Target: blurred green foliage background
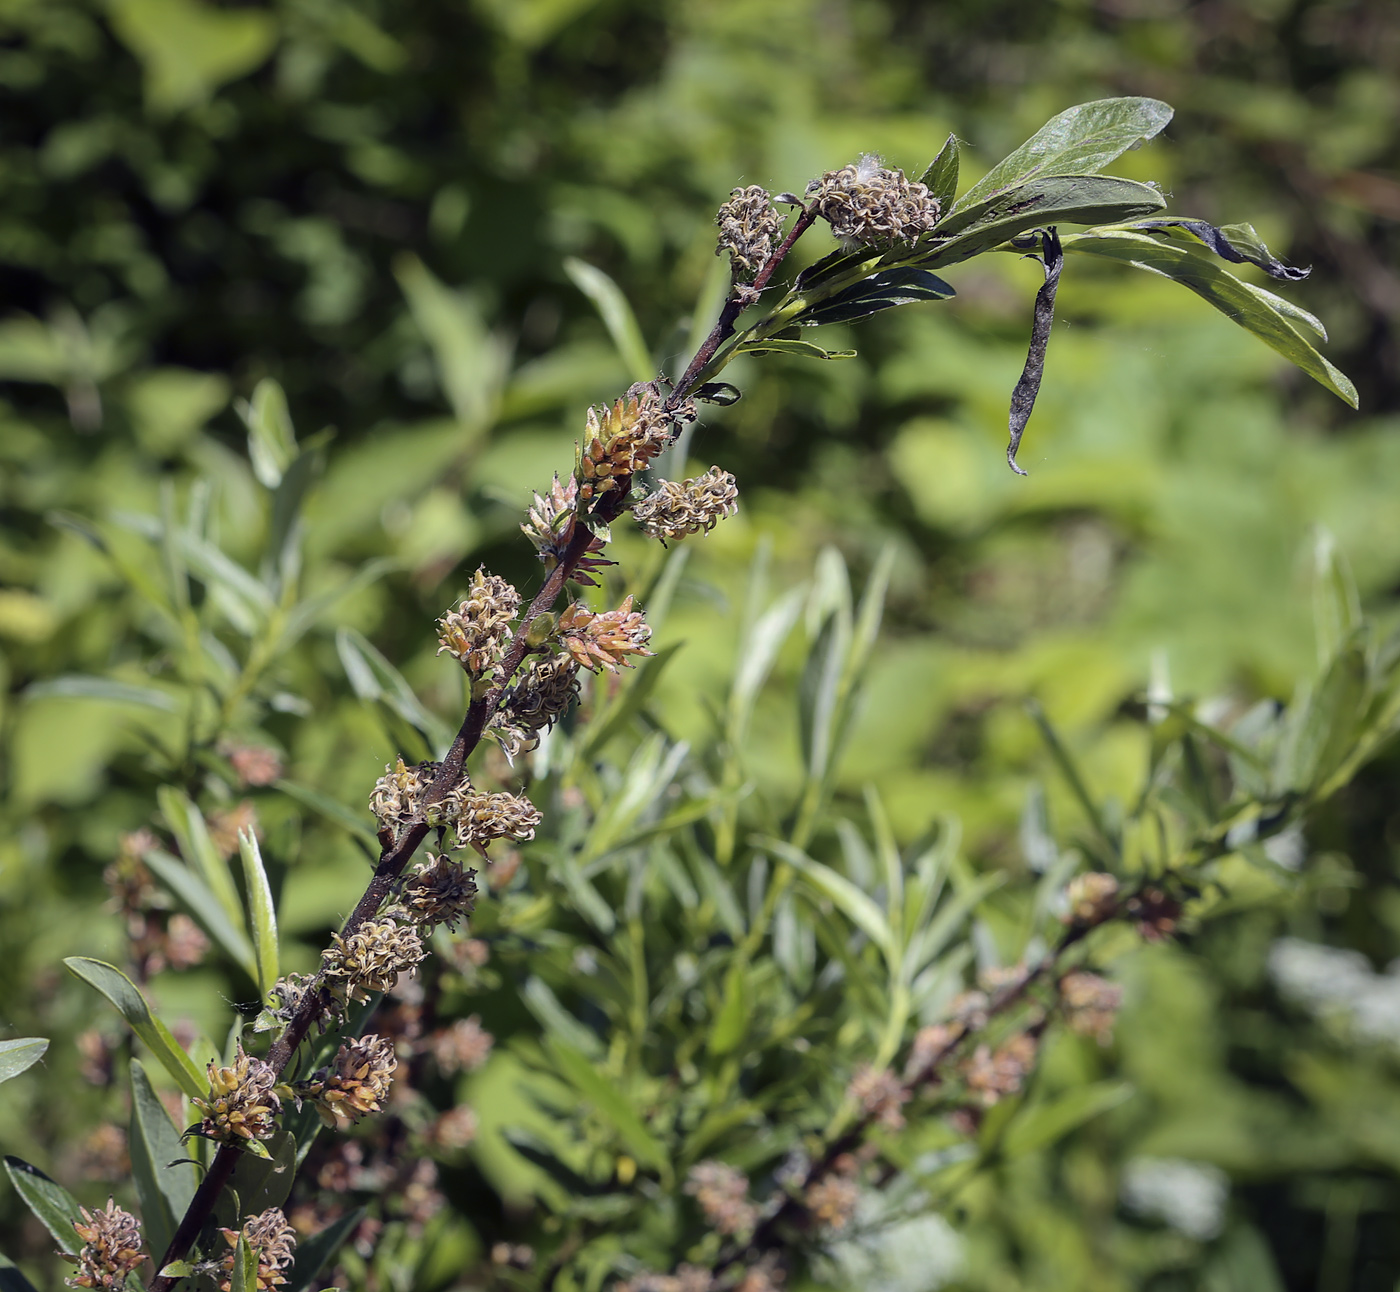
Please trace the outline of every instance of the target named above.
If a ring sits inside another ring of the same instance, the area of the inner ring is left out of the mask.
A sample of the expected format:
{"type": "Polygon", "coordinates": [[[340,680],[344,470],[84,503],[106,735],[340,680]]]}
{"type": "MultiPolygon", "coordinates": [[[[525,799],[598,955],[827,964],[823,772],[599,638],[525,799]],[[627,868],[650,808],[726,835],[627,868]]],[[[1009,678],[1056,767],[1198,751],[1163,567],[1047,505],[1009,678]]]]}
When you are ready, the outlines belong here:
{"type": "MultiPolygon", "coordinates": [[[[171,665],[143,607],[61,514],[100,519],[188,507],[196,479],[216,482],[207,505],[225,551],[253,567],[268,530],[233,403],[273,376],[323,468],[307,499],[304,589],[329,593],[377,557],[393,566],[353,586],[276,665],[250,737],[281,746],[289,777],[357,810],[405,733],[354,694],[336,651],[334,628],[357,629],[400,667],[435,714],[455,725],[461,683],[433,658],[433,622],[478,562],[523,584],[535,576],[516,526],[531,490],[568,467],[585,408],[631,380],[564,261],[580,257],[618,280],[665,370],[682,367],[719,286],[712,212],[736,183],[791,189],[869,149],[916,174],[954,131],[973,177],[1063,106],[1108,94],[1153,94],[1178,109],[1166,135],[1116,169],[1165,184],[1177,213],[1255,223],[1275,251],[1314,273],[1287,293],[1333,329],[1329,356],[1358,382],[1358,416],[1174,285],[1074,262],[1067,268],[1043,391],[1015,479],[1002,457],[1007,398],[1022,364],[1038,268],[1012,261],[950,273],[958,300],[894,311],[843,338],[861,357],[841,364],[745,359],[727,373],[746,393],[733,409],[708,411],[689,451],[738,475],[744,509],[689,553],[658,641],[683,644],[649,699],[654,723],[703,750],[732,667],[742,592],[756,549],[770,544],[777,582],[805,580],[824,545],[841,550],[860,584],[886,543],[896,552],[887,623],[836,791],[853,803],[876,781],[902,842],[952,813],[977,868],[1024,871],[1021,814],[1043,781],[1055,824],[1075,825],[1021,701],[1039,697],[1102,791],[1128,798],[1140,781],[1144,745],[1132,708],[1152,676],[1224,708],[1288,694],[1315,663],[1308,572],[1321,527],[1351,562],[1368,611],[1388,624],[1400,582],[1400,134],[1400,10],[1379,0],[1079,0],[925,4],[914,0],[272,0],[4,0],[0,5],[0,502],[1,1018],[7,1035],[53,1035],[46,1081],[8,1084],[0,1098],[0,1141],[99,1202],[109,1187],[84,1145],[103,1119],[123,1120],[118,1091],[82,1078],[75,1037],[101,1021],[94,1000],[56,968],[64,954],[123,955],[100,877],[124,833],[154,821],[148,741],[174,739],[168,715],[54,685],[76,673],[159,687],[171,665]]],[[[956,1199],[962,1263],[924,1262],[902,1287],[1391,1290],[1400,1278],[1400,1015],[1360,1042],[1324,1008],[1302,1009],[1265,967],[1282,935],[1361,952],[1378,972],[1400,954],[1398,758],[1386,753],[1309,828],[1301,885],[1223,915],[1183,946],[1136,952],[1121,970],[1130,992],[1114,1050],[1091,1061],[1134,1082],[1136,1098],[1062,1144],[983,1180],[956,1199]],[[1196,1189],[1229,1186],[1217,1224],[1124,1205],[1128,1162],[1194,1162],[1196,1189]]],[[[530,1235],[521,1189],[488,1135],[448,1192],[458,1213],[365,1287],[479,1286],[491,1244],[530,1235]]],[[[366,876],[352,843],[272,790],[252,794],[281,876],[286,959],[305,967],[366,876]]],[[[152,984],[166,1010],[219,1037],[243,983],[202,967],[152,984]]],[[[801,774],[795,728],[781,684],[759,705],[754,766],[780,791],[801,774]]],[[[47,1244],[0,1198],[9,1254],[40,1261],[47,1244]]],[[[511,1076],[487,1065],[468,1095],[485,1123],[511,1076]]],[[[657,554],[623,536],[623,565],[654,574],[657,554]]]]}

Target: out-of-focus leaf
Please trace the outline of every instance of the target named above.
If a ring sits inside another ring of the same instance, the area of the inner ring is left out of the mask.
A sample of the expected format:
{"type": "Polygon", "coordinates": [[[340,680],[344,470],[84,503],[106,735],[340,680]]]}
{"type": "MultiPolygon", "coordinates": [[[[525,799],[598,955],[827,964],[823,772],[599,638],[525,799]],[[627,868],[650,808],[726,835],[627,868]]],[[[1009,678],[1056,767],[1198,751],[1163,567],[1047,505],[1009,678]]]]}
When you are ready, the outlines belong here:
{"type": "Polygon", "coordinates": [[[143,995],[124,973],[105,962],[83,957],[68,957],[63,962],[74,974],[105,996],[188,1097],[205,1097],[209,1091],[205,1075],[176,1041],[164,1023],[152,1013],[143,995]]]}
{"type": "Polygon", "coordinates": [[[82,1244],[73,1228],[74,1222],[82,1222],[78,1204],[68,1191],[23,1159],[7,1155],[4,1159],[5,1170],[12,1184],[30,1210],[64,1252],[76,1255],[82,1244]]]}
{"type": "Polygon", "coordinates": [[[262,378],[254,389],[251,400],[237,408],[248,429],[249,455],[255,476],[268,490],[276,489],[298,454],[296,435],[284,392],[279,384],[271,378],[262,378]]]}
{"type": "Polygon", "coordinates": [[[31,684],[24,693],[27,698],[53,697],[74,698],[86,698],[139,705],[167,712],[178,712],[180,707],[178,700],[166,692],[154,688],[93,676],[70,674],[31,684]]]}
{"type": "Polygon", "coordinates": [[[49,1046],[49,1041],[45,1038],[18,1038],[0,1042],[0,1084],[19,1075],[30,1068],[42,1058],[49,1046]]]}
{"type": "Polygon", "coordinates": [[[298,1244],[293,1265],[287,1280],[287,1292],[304,1292],[357,1227],[365,1214],[364,1207],[356,1207],[338,1218],[323,1229],[298,1244]]]}
{"type": "Polygon", "coordinates": [[[132,1060],[130,1066],[132,1089],[132,1107],[129,1142],[132,1171],[141,1205],[141,1215],[148,1248],[157,1255],[164,1252],[197,1187],[194,1165],[184,1160],[188,1154],[175,1127],[151,1085],[144,1068],[138,1060],[132,1060]]]}
{"type": "Polygon", "coordinates": [[[892,974],[896,971],[899,959],[899,950],[893,929],[885,915],[871,898],[838,872],[782,841],[773,839],[759,839],[756,843],[796,868],[814,890],[831,901],[838,911],[859,928],[883,954],[892,974]]]}
{"type": "Polygon", "coordinates": [[[257,966],[254,950],[245,928],[233,924],[212,891],[199,876],[168,854],[157,848],[145,854],[144,860],[160,881],[168,887],[186,910],[221,948],[256,982],[257,966]]]}
{"type": "Polygon", "coordinates": [[[380,557],[366,562],[348,579],[333,589],[301,602],[287,615],[278,648],[285,651],[291,646],[340,600],[374,583],[385,574],[402,566],[396,558],[380,557]]]}
{"type": "Polygon", "coordinates": [[[274,783],[274,788],[301,803],[352,834],[372,855],[378,856],[379,845],[376,835],[359,813],[348,806],[310,787],[284,779],[274,783]]]}
{"type": "Polygon", "coordinates": [[[527,979],[521,992],[522,1000],[550,1036],[557,1038],[572,1049],[594,1059],[600,1058],[604,1050],[597,1035],[565,1010],[552,990],[541,978],[532,974],[527,979]]]}
{"type": "Polygon", "coordinates": [[[1125,152],[1156,136],[1171,120],[1174,110],[1166,103],[1151,98],[1127,97],[1099,100],[1077,105],[1056,115],[963,194],[953,210],[960,213],[985,200],[1034,179],[1049,176],[1092,175],[1125,152]]]}
{"type": "Polygon", "coordinates": [[[361,699],[369,701],[381,700],[407,722],[421,732],[435,749],[442,752],[451,744],[454,734],[447,724],[426,710],[401,674],[363,635],[354,629],[342,628],[336,634],[337,651],[353,688],[361,699]]]}
{"type": "Polygon", "coordinates": [[[716,1015],[707,1043],[710,1054],[721,1057],[732,1052],[742,1040],[748,1025],[752,1002],[746,990],[748,964],[738,957],[726,976],[721,1006],[716,1015]]]}
{"type": "Polygon", "coordinates": [[[759,691],[775,663],[777,655],[800,615],[805,597],[805,588],[794,588],[771,606],[757,621],[741,646],[729,700],[728,733],[731,742],[741,741],[759,691]]]}
{"type": "Polygon", "coordinates": [[[486,431],[497,415],[509,367],[508,348],[488,330],[473,299],[448,289],[413,255],[405,255],[395,261],[394,270],[415,322],[433,350],[439,385],[465,431],[464,448],[486,431]]]}
{"type": "Polygon", "coordinates": [[[203,816],[199,809],[185,793],[171,786],[160,786],[155,793],[162,815],[176,840],[185,863],[215,897],[229,926],[246,940],[246,927],[243,907],[229,862],[220,853],[213,843],[203,816]]]}
{"type": "Polygon", "coordinates": [[[590,1059],[557,1036],[551,1036],[547,1043],[548,1050],[554,1059],[558,1070],[593,1107],[598,1114],[612,1125],[637,1161],[662,1173],[669,1174],[669,1159],[664,1146],[647,1128],[638,1115],[634,1106],[614,1083],[599,1072],[590,1059]]]}
{"type": "Polygon", "coordinates": [[[1319,662],[1324,667],[1343,643],[1352,635],[1362,622],[1359,594],[1346,557],[1339,549],[1331,532],[1319,527],[1314,544],[1313,606],[1319,662]]]}
{"type": "Polygon", "coordinates": [[[1133,1095],[1134,1089],[1129,1083],[1108,1081],[1081,1086],[1043,1104],[1022,1109],[1019,1116],[1010,1124],[1000,1142],[1000,1151],[1008,1158],[1018,1157],[1045,1147],[1091,1119],[1123,1103],[1133,1095]]]}
{"type": "Polygon", "coordinates": [[[612,278],[602,271],[574,257],[567,257],[564,262],[565,271],[574,283],[589,299],[597,310],[634,382],[647,382],[656,378],[657,370],[630,305],[612,278]]]}
{"type": "Polygon", "coordinates": [[[919,182],[923,183],[938,202],[943,213],[950,211],[956,195],[960,164],[960,146],[956,135],[950,133],[941,150],[922,175],[919,182]]]}
{"type": "Polygon", "coordinates": [[[1130,229],[1103,229],[1063,237],[1064,250],[1118,260],[1165,276],[1189,288],[1242,327],[1250,331],[1352,407],[1359,405],[1354,384],[1322,355],[1295,328],[1286,310],[1280,309],[1278,296],[1242,281],[1223,269],[1205,248],[1180,230],[1166,229],[1149,234],[1130,229]]]}
{"type": "Polygon", "coordinates": [[[1304,793],[1321,787],[1355,745],[1369,694],[1369,670],[1359,631],[1339,648],[1316,685],[1289,709],[1287,731],[1277,754],[1278,789],[1304,793]]]}
{"type": "Polygon", "coordinates": [[[279,975],[279,949],[275,906],[256,835],[250,830],[240,830],[238,837],[251,922],[259,991],[265,1001],[279,975]]]}
{"type": "MultiPolygon", "coordinates": [[[[947,267],[998,246],[1031,229],[1066,224],[1111,224],[1151,215],[1165,206],[1165,199],[1157,189],[1128,180],[1104,176],[1069,175],[1038,179],[980,202],[959,205],[958,211],[940,224],[923,244],[916,263],[928,269],[947,267]]],[[[900,253],[887,253],[887,260],[900,253]]]]}

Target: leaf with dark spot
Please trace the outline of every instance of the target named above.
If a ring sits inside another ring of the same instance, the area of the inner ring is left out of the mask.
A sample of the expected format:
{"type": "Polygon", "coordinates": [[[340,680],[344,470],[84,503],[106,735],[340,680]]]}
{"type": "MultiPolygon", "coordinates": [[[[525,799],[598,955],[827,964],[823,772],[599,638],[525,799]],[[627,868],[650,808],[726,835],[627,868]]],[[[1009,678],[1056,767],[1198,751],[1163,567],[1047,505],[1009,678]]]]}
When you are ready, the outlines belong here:
{"type": "Polygon", "coordinates": [[[1146,229],[1178,227],[1188,231],[1223,259],[1231,263],[1250,263],[1262,269],[1274,279],[1284,281],[1301,281],[1309,276],[1311,269],[1290,266],[1274,257],[1251,224],[1242,223],[1217,227],[1198,219],[1173,218],[1142,221],[1133,226],[1146,229]]]}

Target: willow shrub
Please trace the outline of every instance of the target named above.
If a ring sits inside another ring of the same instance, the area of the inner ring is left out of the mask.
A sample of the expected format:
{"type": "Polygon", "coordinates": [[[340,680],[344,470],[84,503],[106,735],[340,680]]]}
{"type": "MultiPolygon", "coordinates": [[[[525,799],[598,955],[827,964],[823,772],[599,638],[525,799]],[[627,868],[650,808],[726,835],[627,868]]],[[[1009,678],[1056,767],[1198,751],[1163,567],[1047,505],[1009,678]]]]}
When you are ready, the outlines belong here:
{"type": "MultiPolygon", "coordinates": [[[[1110,1040],[1122,990],[1105,972],[1137,938],[1162,944],[1230,909],[1241,891],[1286,893],[1301,882],[1289,840],[1395,729],[1398,650],[1363,623],[1344,564],[1323,546],[1317,568],[1319,668],[1288,703],[1211,716],[1157,684],[1138,707],[1148,756],[1139,791],[1126,806],[1098,794],[1042,712],[1031,714],[1083,815],[1083,830],[1057,839],[1034,798],[1023,824],[1024,872],[978,871],[960,851],[958,822],[931,810],[925,838],[901,850],[874,785],[854,814],[832,786],[876,651],[890,555],[857,590],[833,549],[817,555],[808,583],[773,592],[762,552],[741,593],[739,645],[704,744],[677,743],[651,714],[672,650],[652,651],[652,632],[680,588],[687,543],[735,510],[739,486],[720,468],[678,481],[699,402],[732,403],[742,392],[718,378],[732,358],[775,353],[840,360],[802,330],[953,296],[940,272],[990,252],[1037,256],[1044,270],[1025,369],[1010,398],[1011,468],[1038,394],[1061,272],[1076,254],[1123,261],[1184,284],[1354,406],[1353,387],[1312,345],[1317,319],[1223,267],[1249,263],[1284,283],[1304,276],[1273,258],[1252,229],[1166,215],[1156,187],[1099,173],[1170,120],[1158,101],[1119,98],[1070,108],[959,196],[957,140],[951,138],[917,183],[868,155],[789,194],[737,188],[717,217],[733,277],[714,326],[679,377],[657,377],[624,298],[599,270],[573,266],[638,380],[618,401],[590,412],[570,479],[542,482],[522,527],[546,571],[529,604],[511,581],[479,569],[438,622],[438,648],[460,664],[465,715],[456,733],[369,639],[342,623],[333,653],[355,693],[396,735],[367,817],[325,790],[285,778],[280,752],[288,722],[318,723],[304,678],[331,657],[309,648],[337,606],[386,573],[374,560],[335,586],[307,586],[318,534],[302,513],[327,451],[320,437],[297,438],[282,391],[266,380],[243,408],[255,493],[239,503],[265,536],[259,559],[244,564],[222,530],[218,470],[153,513],[52,514],[124,579],[141,604],[121,666],[30,688],[144,708],[150,828],[127,834],[106,878],[129,933],[122,966],[87,955],[66,961],[131,1027],[129,1152],[140,1212],[80,1209],[65,1188],[17,1157],[6,1160],[13,1185],[77,1268],[73,1287],[139,1286],[312,1287],[325,1269],[354,1286],[442,1286],[458,1273],[511,1286],[693,1290],[942,1278],[907,1266],[948,1247],[957,1198],[1129,1099],[1131,1087],[1065,1055],[1110,1040]],[[314,962],[283,964],[277,851],[304,823],[373,867],[360,901],[314,962]],[[233,1022],[223,1045],[177,1034],[152,1006],[151,980],[214,956],[235,993],[226,1011],[213,988],[203,1016],[233,1022]],[[759,765],[754,724],[761,704],[794,709],[802,761],[795,777],[759,765]],[[779,277],[788,249],[823,220],[841,245],[791,279],[779,277]],[[614,562],[612,526],[633,524],[667,547],[653,560],[614,562]],[[262,844],[247,790],[283,825],[262,844]],[[799,684],[774,695],[773,670],[795,652],[799,684]],[[441,1177],[456,1178],[452,1196],[470,1231],[442,1209],[441,1177]]],[[[489,353],[443,379],[468,415],[505,373],[489,353]]],[[[0,1050],[5,1078],[30,1080],[46,1043],[22,1038],[0,1050]]],[[[419,306],[431,315],[434,284],[418,280],[419,306]]],[[[5,1286],[32,1287],[12,1265],[5,1286]]]]}

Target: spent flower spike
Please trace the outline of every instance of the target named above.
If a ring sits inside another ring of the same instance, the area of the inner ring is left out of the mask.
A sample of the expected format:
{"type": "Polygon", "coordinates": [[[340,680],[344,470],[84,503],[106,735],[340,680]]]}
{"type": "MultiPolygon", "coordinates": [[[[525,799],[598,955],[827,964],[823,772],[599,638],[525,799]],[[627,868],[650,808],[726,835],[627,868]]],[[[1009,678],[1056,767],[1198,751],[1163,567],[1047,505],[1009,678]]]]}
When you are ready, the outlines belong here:
{"type": "Polygon", "coordinates": [[[632,667],[632,655],[646,657],[654,653],[645,646],[652,632],[642,613],[632,609],[633,599],[630,594],[618,609],[603,613],[593,613],[580,603],[571,604],[559,620],[559,635],[570,656],[581,666],[590,670],[615,672],[622,667],[632,667]]]}
{"type": "Polygon", "coordinates": [[[76,1257],[60,1252],[64,1259],[77,1263],[78,1269],[64,1282],[69,1287],[91,1289],[120,1289],[126,1287],[127,1277],[148,1259],[141,1251],[142,1235],[139,1220],[109,1199],[106,1208],[97,1210],[79,1209],[82,1220],[72,1222],[73,1229],[84,1243],[76,1257]]]}

